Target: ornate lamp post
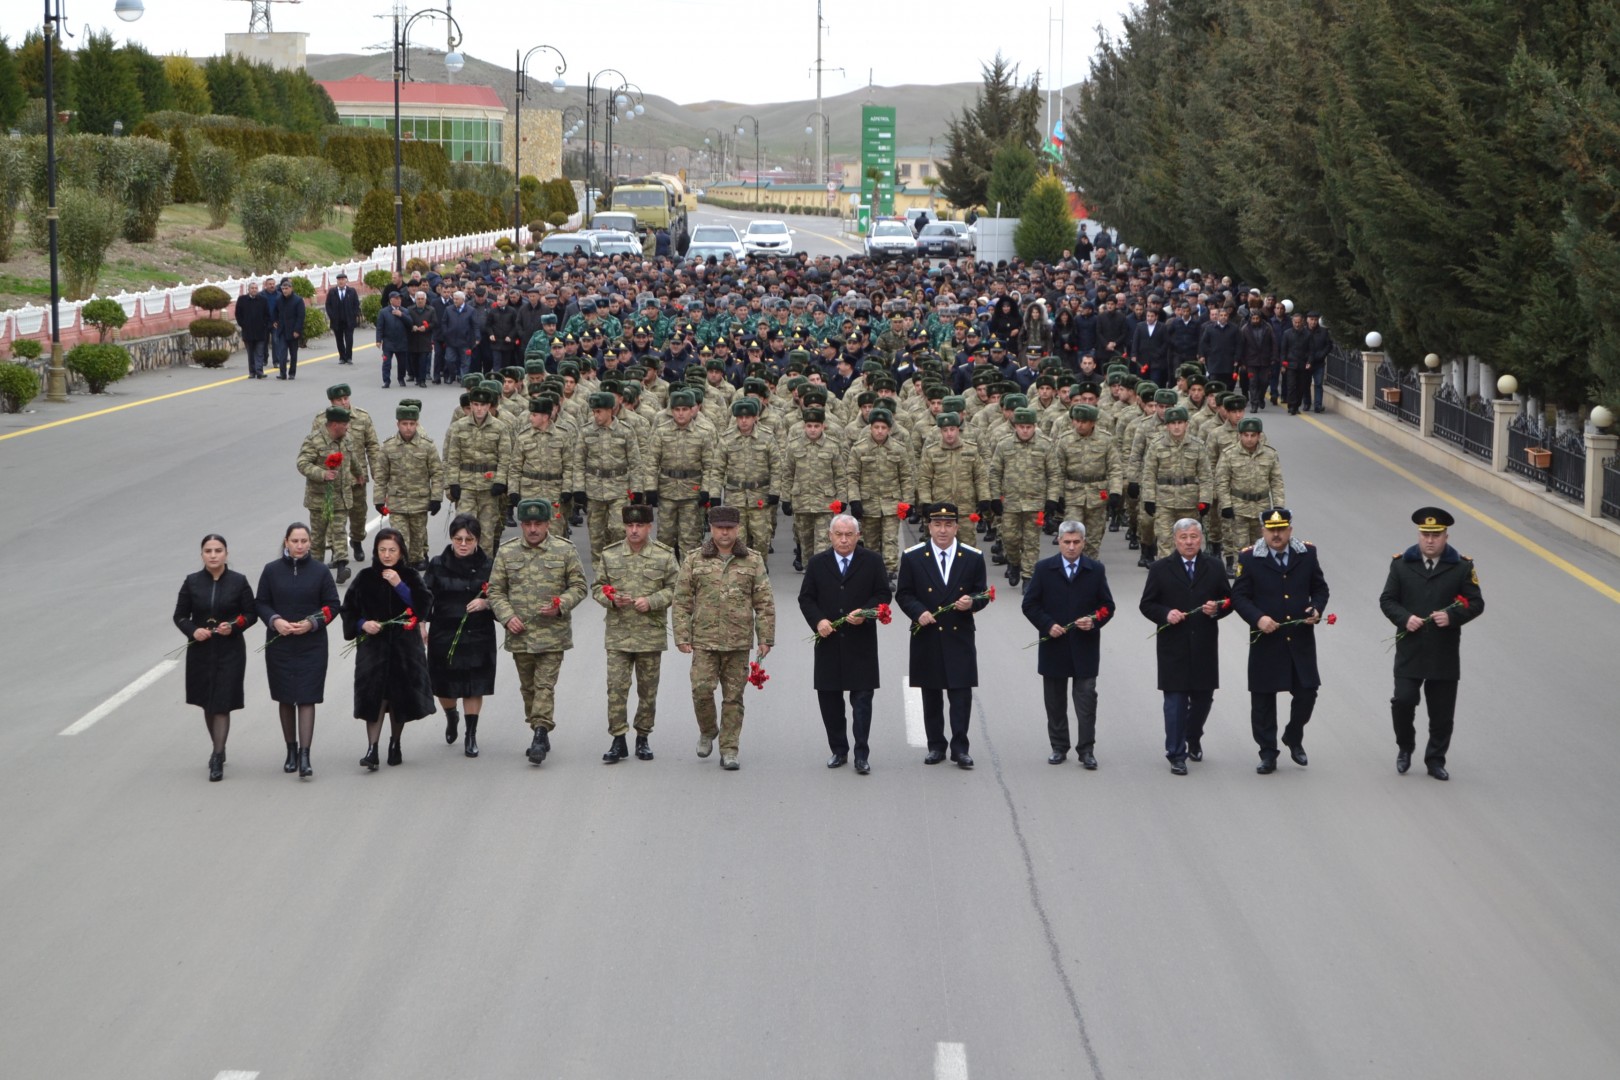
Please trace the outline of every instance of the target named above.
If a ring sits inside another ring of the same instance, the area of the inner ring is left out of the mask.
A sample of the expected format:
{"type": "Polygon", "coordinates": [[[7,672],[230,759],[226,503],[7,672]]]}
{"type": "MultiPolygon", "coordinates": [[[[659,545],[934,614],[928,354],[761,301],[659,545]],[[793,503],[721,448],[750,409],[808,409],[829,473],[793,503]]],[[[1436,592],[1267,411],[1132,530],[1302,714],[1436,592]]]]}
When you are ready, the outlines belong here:
{"type": "Polygon", "coordinates": [[[556,78],[549,84],[555,93],[563,93],[566,89],[566,83],[563,77],[567,67],[566,60],[558,49],[542,44],[534,47],[525,54],[520,55],[516,64],[516,78],[514,106],[514,229],[513,244],[517,244],[521,221],[521,181],[522,173],[521,150],[521,123],[522,105],[527,93],[526,64],[536,52],[547,51],[555,54],[558,62],[555,68],[556,78]]]}
{"type": "Polygon", "coordinates": [[[761,159],[759,120],[750,114],[746,114],[739,119],[736,131],[738,136],[746,135],[744,121],[752,122],[754,130],[754,139],[756,146],[756,159],[755,182],[756,195],[755,200],[755,208],[756,212],[760,209],[761,159]]]}
{"type": "Polygon", "coordinates": [[[453,75],[464,67],[464,59],[458,50],[463,37],[459,25],[449,11],[427,8],[405,17],[397,10],[394,19],[393,61],[394,99],[394,164],[395,270],[403,275],[403,218],[400,96],[402,81],[408,77],[408,37],[410,28],[418,19],[444,17],[450,24],[449,51],[443,56],[447,71],[453,75]]]}

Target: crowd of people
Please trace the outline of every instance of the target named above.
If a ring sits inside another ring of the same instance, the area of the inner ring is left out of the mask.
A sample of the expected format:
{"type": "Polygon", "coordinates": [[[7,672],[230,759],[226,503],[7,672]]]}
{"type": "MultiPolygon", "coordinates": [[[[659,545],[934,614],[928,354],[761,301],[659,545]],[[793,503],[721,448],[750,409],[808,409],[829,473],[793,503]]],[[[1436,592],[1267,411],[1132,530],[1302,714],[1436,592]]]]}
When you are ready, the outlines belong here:
{"type": "MultiPolygon", "coordinates": [[[[1269,403],[1318,409],[1329,337],[1318,321],[1252,289],[1082,235],[1076,251],[1055,264],[889,263],[806,255],[685,265],[671,259],[536,257],[523,264],[470,257],[445,274],[394,276],[377,322],[382,384],[462,385],[441,444],[422,431],[424,398],[401,399],[386,440],[345,382],[331,386],[297,457],[306,509],[254,590],[225,565],[224,540],[211,535],[177,605],[175,623],[200,648],[188,648],[187,702],[202,707],[214,743],[210,777],[222,777],[230,712],[241,709],[246,628],[262,620],[271,695],[280,708],[289,771],[309,777],[315,706],[323,700],[330,626],[338,625],[355,653],[354,715],[368,725],[363,769],[378,769],[383,718],[390,720],[389,765],[401,763],[404,724],[443,710],[446,739],[475,757],[482,699],[494,691],[497,632],[517,671],[535,766],[549,755],[555,692],[576,608],[588,598],[606,611],[608,763],[630,757],[628,691],[637,689],[635,757],[649,760],[661,658],[670,641],[689,655],[699,754],[737,769],[744,685],[761,682],[777,628],[767,559],[788,516],[801,612],[816,636],[815,682],[834,766],[866,773],[878,627],[896,604],[912,623],[909,678],[922,692],[930,764],[949,759],[969,769],[968,704],[977,677],[973,614],[994,598],[986,564],[999,566],[1038,631],[1053,758],[1094,768],[1097,636],[1115,612],[1099,548],[1116,531],[1148,572],[1139,610],[1154,623],[1171,771],[1201,758],[1201,731],[1218,678],[1218,622],[1234,611],[1254,628],[1249,677],[1261,773],[1279,757],[1275,693],[1292,694],[1292,716],[1280,739],[1298,765],[1317,684],[1313,638],[1329,594],[1313,548],[1294,539],[1279,460],[1257,415],[1269,403]],[[428,521],[449,506],[449,546],[430,557],[428,521]],[[387,524],[364,547],[371,508],[387,524]],[[906,522],[928,537],[902,550],[906,522]],[[339,600],[351,557],[364,565],[339,600]],[[590,574],[572,536],[585,528],[590,574]]],[[[1442,780],[1455,688],[1457,628],[1483,610],[1473,566],[1445,544],[1445,511],[1424,508],[1418,543],[1392,567],[1384,611],[1402,627],[1392,712],[1403,773],[1413,751],[1412,713],[1424,693],[1432,721],[1425,765],[1442,780]],[[1464,604],[1425,609],[1402,590],[1441,594],[1454,585],[1464,604]],[[1426,567],[1420,582],[1397,573],[1410,560],[1426,567]]]]}

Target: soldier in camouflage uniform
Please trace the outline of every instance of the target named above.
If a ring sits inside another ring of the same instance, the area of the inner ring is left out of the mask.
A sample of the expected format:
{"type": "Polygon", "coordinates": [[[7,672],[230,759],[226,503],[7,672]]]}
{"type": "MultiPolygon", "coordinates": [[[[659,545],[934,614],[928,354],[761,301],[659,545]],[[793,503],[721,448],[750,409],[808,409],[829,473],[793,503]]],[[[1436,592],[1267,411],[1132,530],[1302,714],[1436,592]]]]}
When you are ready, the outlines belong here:
{"type": "Polygon", "coordinates": [[[1146,546],[1140,534],[1142,523],[1140,503],[1141,460],[1133,456],[1135,434],[1143,424],[1162,424],[1160,408],[1153,399],[1158,387],[1150,381],[1140,380],[1134,388],[1129,388],[1122,399],[1123,406],[1114,433],[1117,448],[1124,460],[1126,487],[1126,495],[1124,511],[1128,547],[1133,550],[1142,548],[1144,555],[1138,562],[1139,566],[1147,566],[1146,546]]]}
{"type": "MultiPolygon", "coordinates": [[[[981,519],[989,512],[988,470],[980,453],[962,437],[962,418],[958,412],[941,412],[935,420],[939,439],[924,448],[919,466],[917,484],[919,501],[923,506],[945,502],[963,508],[974,507],[981,519]]],[[[956,536],[963,542],[976,539],[969,524],[965,540],[959,523],[956,536]]]]}
{"type": "Polygon", "coordinates": [[[659,510],[659,536],[676,551],[677,558],[697,548],[702,539],[704,504],[709,500],[706,484],[716,450],[714,430],[698,419],[697,396],[692,390],[682,388],[671,391],[667,423],[661,420],[653,426],[647,446],[647,503],[659,510]]]}
{"type": "Polygon", "coordinates": [[[540,765],[550,750],[549,732],[555,728],[554,691],[564,652],[572,647],[571,611],[586,598],[586,585],[578,556],[572,544],[548,535],[555,508],[543,500],[524,500],[516,510],[522,542],[502,546],[495,557],[489,581],[489,600],[496,619],[506,628],[504,649],[512,654],[517,669],[527,722],[535,734],[526,755],[533,764],[540,765]]]}
{"type": "MultiPolygon", "coordinates": [[[[542,393],[529,401],[527,425],[519,431],[513,441],[505,476],[508,503],[514,510],[517,503],[526,499],[542,499],[560,508],[562,496],[573,492],[580,485],[573,462],[577,433],[558,420],[559,401],[549,393],[542,393]]],[[[567,518],[560,515],[554,523],[565,540],[568,535],[567,518]]]]}
{"type": "Polygon", "coordinates": [[[1225,450],[1215,471],[1215,483],[1221,516],[1226,526],[1229,546],[1225,553],[1229,576],[1235,576],[1235,561],[1238,551],[1253,545],[1265,534],[1260,520],[1268,509],[1286,505],[1285,487],[1279,458],[1275,449],[1263,443],[1263,423],[1259,417],[1242,419],[1238,428],[1238,446],[1225,450]]]}
{"type": "Polygon", "coordinates": [[[403,535],[405,560],[422,570],[428,558],[428,516],[439,513],[445,477],[444,468],[437,447],[419,429],[420,406],[402,404],[396,408],[397,433],[383,444],[375,462],[374,504],[380,514],[387,514],[393,527],[403,535]]]}
{"type": "Polygon", "coordinates": [[[1123,465],[1113,441],[1106,435],[1096,431],[1100,413],[1094,405],[1076,404],[1069,409],[1071,428],[1056,439],[1059,468],[1063,477],[1062,505],[1065,512],[1081,521],[1085,528],[1085,557],[1097,559],[1109,510],[1120,505],[1123,480],[1123,465]]]}
{"type": "Polygon", "coordinates": [[[504,497],[508,488],[504,479],[511,443],[510,427],[490,414],[498,394],[484,384],[469,393],[469,414],[453,422],[447,436],[445,451],[447,494],[460,511],[470,513],[478,518],[483,533],[480,543],[486,554],[493,555],[498,546],[504,522],[504,497]]]}
{"type": "Polygon", "coordinates": [[[692,656],[691,683],[694,710],[700,732],[697,755],[708,757],[718,735],[722,769],[738,769],[737,754],[744,715],[742,696],[748,673],[749,651],[757,640],[757,658],[763,661],[773,647],[775,623],[774,598],[762,554],[746,546],[739,534],[742,517],[737,506],[714,507],[709,513],[710,537],[683,560],[675,591],[673,635],[678,650],[692,656]],[[717,725],[714,693],[717,686],[721,689],[721,706],[717,725]]]}
{"type": "Polygon", "coordinates": [[[711,476],[705,490],[720,493],[724,505],[737,508],[742,516],[746,542],[763,562],[768,551],[772,532],[771,514],[778,500],[780,465],[776,444],[771,434],[757,426],[761,404],[755,396],[748,395],[735,400],[730,408],[736,427],[721,437],[712,460],[711,476]]]}
{"type": "MultiPolygon", "coordinates": [[[[348,409],[351,417],[347,439],[350,451],[346,456],[353,478],[349,512],[349,540],[356,560],[363,562],[366,557],[363,545],[366,535],[367,481],[375,474],[380,446],[374,423],[369,413],[352,405],[350,385],[337,384],[327,389],[329,405],[348,409]]],[[[317,431],[325,422],[325,413],[317,412],[312,421],[311,432],[317,431]]]]}
{"type": "Polygon", "coordinates": [[[1036,515],[1056,516],[1062,492],[1063,480],[1054,443],[1037,431],[1037,415],[1034,409],[1022,407],[1014,410],[1012,417],[1012,436],[1004,438],[995,448],[990,477],[993,511],[1001,515],[1002,525],[1000,530],[1009,584],[1020,585],[1025,567],[1032,569],[1040,554],[1040,527],[1036,515]]]}
{"type": "Polygon", "coordinates": [[[1175,406],[1164,413],[1165,434],[1151,445],[1143,459],[1142,502],[1144,512],[1154,515],[1156,536],[1173,537],[1172,523],[1183,518],[1203,518],[1214,495],[1213,477],[1205,444],[1187,434],[1188,414],[1184,408],[1175,406]]]}
{"type": "Polygon", "coordinates": [[[896,504],[916,498],[912,453],[893,432],[893,415],[888,409],[874,408],[869,415],[866,436],[856,438],[849,457],[850,514],[862,523],[863,544],[882,555],[888,575],[892,578],[898,574],[900,520],[896,504]]]}
{"type": "Polygon", "coordinates": [[[354,486],[345,481],[352,476],[348,459],[350,447],[348,441],[349,409],[331,405],[324,413],[324,424],[304,438],[295,466],[306,481],[304,503],[311,526],[311,556],[320,561],[327,561],[330,552],[330,564],[336,583],[341,584],[349,577],[349,553],[345,538],[347,519],[354,486]],[[343,454],[343,462],[335,469],[327,469],[326,460],[334,453],[343,454]]]}
{"type": "Polygon", "coordinates": [[[654,725],[662,655],[668,644],[668,612],[673,600],[680,567],[670,546],[648,539],[654,515],[651,506],[626,506],[620,511],[626,539],[605,547],[591,594],[607,611],[605,632],[608,729],[613,741],[602,759],[611,765],[631,754],[626,743],[628,700],[633,673],[637,689],[635,756],[642,760],[653,760],[649,739],[654,725]]]}
{"type": "MultiPolygon", "coordinates": [[[[1174,406],[1175,391],[1167,389],[1153,391],[1151,398],[1143,398],[1147,410],[1133,421],[1127,431],[1128,444],[1125,465],[1127,478],[1140,484],[1144,472],[1146,459],[1152,448],[1164,435],[1163,415],[1167,409],[1174,406]]],[[[1158,553],[1159,543],[1154,515],[1139,503],[1136,532],[1142,549],[1137,565],[1145,568],[1158,553]]],[[[1167,547],[1172,538],[1167,536],[1165,540],[1167,547]]]]}
{"type": "Polygon", "coordinates": [[[849,490],[848,461],[842,445],[827,429],[825,410],[818,406],[803,410],[803,426],[783,457],[781,496],[784,513],[793,516],[796,546],[794,569],[802,572],[804,562],[830,545],[826,530],[835,512],[831,505],[849,490]]]}
{"type": "Polygon", "coordinates": [[[583,485],[574,492],[575,505],[586,507],[593,566],[607,545],[622,540],[622,509],[629,501],[642,502],[643,491],[641,446],[635,427],[615,415],[617,402],[612,392],[598,391],[589,397],[590,418],[581,428],[575,450],[575,470],[583,485]]]}

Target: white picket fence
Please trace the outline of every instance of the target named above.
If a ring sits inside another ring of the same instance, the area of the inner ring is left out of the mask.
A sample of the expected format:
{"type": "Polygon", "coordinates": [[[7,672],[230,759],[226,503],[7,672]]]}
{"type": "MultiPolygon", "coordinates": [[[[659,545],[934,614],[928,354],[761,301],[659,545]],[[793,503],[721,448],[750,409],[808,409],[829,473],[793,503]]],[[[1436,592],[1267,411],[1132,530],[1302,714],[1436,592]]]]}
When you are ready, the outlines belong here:
{"type": "MultiPolygon", "coordinates": [[[[121,292],[109,298],[121,304],[127,316],[151,318],[189,310],[191,292],[203,285],[215,285],[234,297],[244,294],[248,282],[284,275],[279,272],[186,284],[134,293],[121,292]]],[[[461,256],[470,251],[492,250],[498,237],[512,237],[512,230],[503,230],[417,242],[403,246],[403,263],[417,257],[435,264],[461,256]]],[[[356,284],[372,269],[393,269],[395,247],[376,247],[368,259],[297,269],[290,273],[307,277],[318,291],[335,286],[337,273],[344,272],[356,284]]],[[[0,341],[49,332],[49,305],[29,305],[0,312],[0,341]]],[[[82,307],[90,301],[60,301],[59,306],[62,331],[70,331],[78,326],[82,307]]],[[[526,226],[518,230],[518,244],[527,244],[531,236],[526,226]]]]}

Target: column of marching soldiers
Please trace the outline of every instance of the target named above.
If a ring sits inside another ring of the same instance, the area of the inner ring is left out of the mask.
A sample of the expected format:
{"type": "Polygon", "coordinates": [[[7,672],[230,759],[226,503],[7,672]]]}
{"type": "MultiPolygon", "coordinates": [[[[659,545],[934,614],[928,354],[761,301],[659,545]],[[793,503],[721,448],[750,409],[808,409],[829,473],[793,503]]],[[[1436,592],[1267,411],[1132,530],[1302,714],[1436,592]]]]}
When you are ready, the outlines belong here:
{"type": "MultiPolygon", "coordinates": [[[[828,546],[828,525],[841,512],[861,521],[861,543],[881,555],[893,585],[900,557],[902,521],[921,521],[925,507],[945,503],[961,508],[965,543],[981,532],[1011,586],[1022,582],[1065,517],[1085,524],[1085,555],[1096,559],[1105,533],[1123,532],[1141,567],[1171,548],[1171,524],[1184,517],[1204,520],[1209,549],[1233,572],[1234,555],[1261,537],[1264,512],[1286,502],[1281,466],[1246,398],[1188,364],[1164,387],[1115,364],[1097,382],[1083,381],[1054,358],[1043,359],[1028,396],[994,366],[975,372],[967,394],[952,393],[948,365],[929,354],[915,358],[915,376],[901,383],[879,362],[870,361],[842,395],[829,393],[822,370],[807,351],[795,349],[779,369],[756,363],[738,386],[725,379],[725,363],[703,355],[673,387],[654,365],[630,365],[619,378],[601,377],[591,363],[537,361],[462,380],[463,393],[440,443],[423,432],[421,399],[401,399],[387,439],[344,384],[332,386],[298,455],[316,558],[327,561],[339,585],[347,579],[350,552],[363,562],[367,518],[373,508],[403,535],[407,562],[421,568],[429,558],[429,521],[447,506],[478,519],[484,551],[496,556],[491,598],[516,588],[573,606],[586,596],[585,579],[569,537],[584,525],[598,590],[625,537],[625,522],[656,520],[660,573],[674,575],[703,545],[710,512],[720,506],[736,510],[740,537],[764,570],[780,516],[791,516],[794,569],[828,546]],[[555,558],[524,560],[502,531],[542,516],[562,543],[550,545],[555,558]],[[342,454],[347,484],[326,479],[332,454],[342,454]]],[[[772,644],[775,610],[752,611],[747,597],[730,613],[719,610],[673,612],[677,647],[737,649],[738,630],[761,616],[760,644],[772,644]]],[[[545,759],[555,668],[543,673],[542,695],[524,678],[525,709],[536,735],[529,759],[545,759]]],[[[567,621],[557,620],[509,651],[551,652],[571,646],[567,621]]],[[[658,673],[638,667],[637,732],[650,723],[658,673]]],[[[657,611],[658,643],[615,641],[611,617],[607,650],[639,653],[666,648],[666,612],[657,611]]],[[[609,703],[623,713],[631,666],[610,663],[609,703]]],[[[735,735],[722,732],[723,763],[735,768],[735,735]]],[[[621,720],[608,760],[627,755],[621,720]]],[[[506,624],[514,608],[497,601],[495,619],[506,624]]]]}

